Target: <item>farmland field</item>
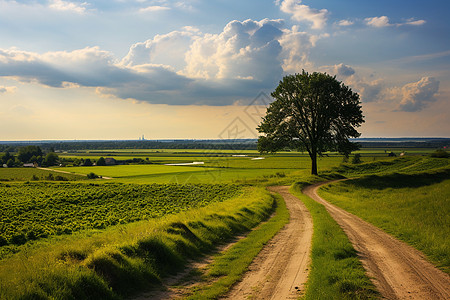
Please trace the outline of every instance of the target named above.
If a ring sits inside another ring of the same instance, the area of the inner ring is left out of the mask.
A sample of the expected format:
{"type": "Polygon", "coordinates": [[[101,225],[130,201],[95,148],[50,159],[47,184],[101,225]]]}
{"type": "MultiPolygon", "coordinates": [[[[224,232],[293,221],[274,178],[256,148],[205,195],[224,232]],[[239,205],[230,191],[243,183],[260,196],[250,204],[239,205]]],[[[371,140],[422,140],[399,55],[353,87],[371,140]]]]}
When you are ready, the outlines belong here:
{"type": "MultiPolygon", "coordinates": [[[[304,155],[282,154],[276,155],[269,155],[249,157],[212,157],[206,156],[193,158],[182,156],[174,158],[172,157],[159,157],[158,164],[102,166],[84,167],[58,167],[53,169],[67,172],[85,174],[92,172],[105,177],[111,177],[114,181],[128,183],[214,183],[244,181],[255,179],[261,179],[282,174],[282,176],[297,173],[308,174],[310,170],[310,158],[304,155]],[[191,163],[193,162],[202,162],[205,164],[180,166],[169,166],[164,164],[183,163],[191,163]]],[[[325,170],[338,165],[342,162],[342,156],[331,156],[327,157],[319,158],[319,169],[325,170]]]]}
{"type": "MultiPolygon", "coordinates": [[[[0,168],[0,270],[0,290],[8,291],[0,297],[24,296],[63,297],[70,295],[82,295],[84,285],[100,293],[99,297],[112,299],[132,294],[134,288],[141,291],[146,283],[160,284],[159,280],[184,264],[186,258],[195,258],[214,248],[217,244],[249,230],[267,218],[275,209],[275,201],[262,187],[269,185],[290,185],[296,182],[315,182],[335,178],[360,178],[330,186],[322,192],[324,197],[412,244],[426,253],[444,270],[448,270],[450,255],[446,238],[450,233],[439,229],[448,225],[449,205],[444,199],[449,199],[448,159],[430,158],[427,149],[408,149],[404,157],[389,157],[384,149],[363,149],[359,151],[362,157],[362,164],[343,163],[343,156],[331,152],[318,159],[320,177],[310,177],[311,162],[307,155],[295,151],[261,155],[254,150],[160,150],[109,150],[81,151],[59,155],[69,160],[89,158],[93,161],[101,157],[112,157],[119,161],[131,160],[130,163],[108,166],[78,166],[52,167],[53,171],[30,168],[0,168]],[[145,246],[156,251],[170,262],[158,266],[158,258],[151,256],[145,246]],[[33,271],[48,268],[47,263],[53,270],[50,275],[33,271]],[[65,283],[63,290],[53,284],[55,278],[65,283]],[[58,174],[71,181],[54,182],[58,174]],[[88,179],[85,175],[93,173],[104,178],[88,179]],[[12,290],[19,284],[25,287],[17,294],[12,290]],[[168,164],[203,162],[195,165],[168,165],[168,164]],[[24,275],[7,276],[17,269],[24,275]],[[423,174],[424,180],[418,180],[414,174],[423,174]],[[24,259],[32,266],[26,268],[22,266],[24,259]],[[134,158],[140,158],[142,163],[133,163],[134,158]]],[[[328,275],[315,269],[313,286],[324,290],[323,280],[318,278],[336,277],[326,288],[331,296],[339,290],[338,285],[356,284],[355,291],[362,289],[372,296],[372,288],[368,282],[346,237],[334,223],[321,224],[316,220],[317,224],[324,227],[314,239],[323,240],[312,251],[320,257],[323,249],[331,243],[327,234],[332,232],[336,239],[334,247],[327,249],[325,262],[336,269],[328,275]],[[334,253],[353,253],[345,262],[334,253]],[[356,278],[349,275],[355,272],[356,278]]],[[[331,219],[320,205],[308,204],[313,213],[331,219]]],[[[310,290],[307,297],[314,297],[314,291],[310,290]]]]}
{"type": "Polygon", "coordinates": [[[18,181],[41,180],[48,180],[50,174],[52,174],[51,178],[59,175],[63,177],[67,180],[82,180],[86,177],[73,174],[56,174],[50,171],[33,168],[0,168],[0,181],[18,181]]]}
{"type": "Polygon", "coordinates": [[[0,247],[9,244],[20,245],[29,241],[47,237],[53,235],[68,234],[82,230],[91,229],[104,229],[110,226],[160,217],[231,198],[239,194],[240,186],[236,185],[179,185],[173,184],[153,185],[96,184],[44,183],[19,183],[15,184],[0,184],[0,209],[2,217],[0,221],[0,247]]]}

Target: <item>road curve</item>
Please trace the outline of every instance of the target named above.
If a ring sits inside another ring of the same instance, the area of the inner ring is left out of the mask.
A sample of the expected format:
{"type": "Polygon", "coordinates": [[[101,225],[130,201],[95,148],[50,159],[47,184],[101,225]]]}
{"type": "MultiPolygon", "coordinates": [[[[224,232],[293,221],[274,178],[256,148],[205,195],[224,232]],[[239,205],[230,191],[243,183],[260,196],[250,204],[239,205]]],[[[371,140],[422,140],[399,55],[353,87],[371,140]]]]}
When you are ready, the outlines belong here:
{"type": "Polygon", "coordinates": [[[310,261],[310,254],[313,226],[311,217],[305,205],[297,198],[289,193],[289,186],[269,187],[269,191],[278,193],[283,197],[290,213],[290,221],[272,240],[267,243],[249,267],[249,271],[244,276],[242,280],[233,287],[230,292],[222,299],[297,299],[304,289],[304,284],[306,283],[310,261]]]}
{"type": "Polygon", "coordinates": [[[317,191],[320,186],[327,183],[321,183],[303,188],[303,193],[325,206],[329,213],[343,229],[358,252],[361,260],[369,276],[373,278],[374,283],[384,298],[389,299],[450,299],[450,276],[435,267],[427,261],[422,253],[405,243],[394,238],[380,229],[345,211],[329,203],[317,195],[317,191]]]}

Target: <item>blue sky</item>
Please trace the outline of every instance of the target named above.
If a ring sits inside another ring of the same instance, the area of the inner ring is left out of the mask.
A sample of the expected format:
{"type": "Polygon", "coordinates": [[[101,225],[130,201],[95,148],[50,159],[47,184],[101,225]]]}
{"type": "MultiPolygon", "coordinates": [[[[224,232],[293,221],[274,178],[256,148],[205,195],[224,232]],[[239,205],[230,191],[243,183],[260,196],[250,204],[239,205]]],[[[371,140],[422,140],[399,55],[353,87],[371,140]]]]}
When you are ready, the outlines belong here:
{"type": "MultiPolygon", "coordinates": [[[[450,136],[450,23],[447,16],[450,6],[449,1],[359,1],[355,0],[203,1],[132,0],[74,1],[57,0],[25,1],[0,0],[0,106],[0,140],[55,139],[117,139],[136,138],[144,133],[147,138],[217,138],[238,120],[246,131],[241,130],[240,137],[255,137],[258,119],[248,114],[248,106],[262,92],[270,95],[282,77],[302,70],[326,72],[334,75],[361,95],[366,122],[361,128],[362,137],[450,136]]],[[[251,107],[253,111],[264,114],[263,107],[251,107]]]]}

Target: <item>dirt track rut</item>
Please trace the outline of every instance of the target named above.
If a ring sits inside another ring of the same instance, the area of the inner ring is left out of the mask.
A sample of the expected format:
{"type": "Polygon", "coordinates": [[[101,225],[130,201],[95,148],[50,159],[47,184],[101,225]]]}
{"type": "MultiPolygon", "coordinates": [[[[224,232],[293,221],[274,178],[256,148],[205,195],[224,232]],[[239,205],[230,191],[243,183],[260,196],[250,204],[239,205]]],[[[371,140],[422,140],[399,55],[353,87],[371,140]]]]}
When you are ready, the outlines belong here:
{"type": "Polygon", "coordinates": [[[351,214],[329,203],[318,196],[317,191],[323,183],[306,187],[302,192],[323,205],[324,205],[330,214],[338,223],[342,227],[360,256],[361,261],[383,297],[387,299],[450,299],[450,276],[435,267],[425,259],[424,255],[412,247],[394,238],[388,234],[374,226],[351,214]]]}
{"type": "Polygon", "coordinates": [[[313,229],[312,220],[308,210],[300,200],[289,193],[287,186],[269,188],[270,191],[278,193],[282,195],[290,212],[290,221],[263,249],[254,260],[250,266],[248,271],[240,282],[234,286],[224,299],[297,299],[299,295],[303,292],[304,286],[307,279],[310,260],[310,252],[312,235],[313,229]]]}

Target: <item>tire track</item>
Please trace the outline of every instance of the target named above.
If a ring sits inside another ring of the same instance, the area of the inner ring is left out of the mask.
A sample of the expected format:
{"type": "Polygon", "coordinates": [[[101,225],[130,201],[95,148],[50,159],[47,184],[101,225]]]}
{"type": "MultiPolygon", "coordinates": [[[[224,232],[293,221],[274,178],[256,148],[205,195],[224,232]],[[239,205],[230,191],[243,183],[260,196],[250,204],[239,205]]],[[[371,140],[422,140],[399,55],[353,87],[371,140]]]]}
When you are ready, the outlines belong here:
{"type": "Polygon", "coordinates": [[[325,201],[317,193],[318,187],[331,182],[325,182],[306,187],[302,192],[316,201],[324,205],[329,213],[343,229],[358,252],[361,260],[370,277],[373,278],[374,283],[384,298],[389,299],[450,299],[450,276],[438,269],[428,262],[422,253],[409,245],[394,238],[380,229],[366,222],[354,215],[325,201]]]}
{"type": "Polygon", "coordinates": [[[302,293],[307,279],[310,262],[310,254],[313,226],[311,217],[305,205],[296,197],[290,194],[288,186],[280,186],[278,187],[270,187],[269,190],[280,194],[285,200],[288,209],[290,213],[290,221],[272,240],[267,243],[249,267],[249,271],[244,276],[242,280],[234,286],[224,299],[297,299],[302,293]]]}

